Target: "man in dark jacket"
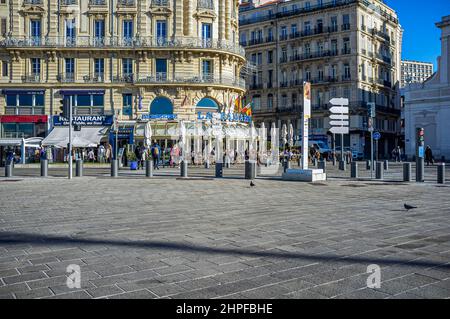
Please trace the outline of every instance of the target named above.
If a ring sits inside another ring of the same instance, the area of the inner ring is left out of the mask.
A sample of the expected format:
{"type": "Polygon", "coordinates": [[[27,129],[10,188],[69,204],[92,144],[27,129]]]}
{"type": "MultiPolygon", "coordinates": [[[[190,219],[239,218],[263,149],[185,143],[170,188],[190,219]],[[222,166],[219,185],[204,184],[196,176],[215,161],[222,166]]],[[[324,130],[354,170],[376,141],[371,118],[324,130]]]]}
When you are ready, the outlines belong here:
{"type": "Polygon", "coordinates": [[[427,164],[428,167],[431,162],[432,166],[434,163],[433,159],[433,155],[432,150],[430,146],[427,146],[425,152],[425,160],[427,164]]]}

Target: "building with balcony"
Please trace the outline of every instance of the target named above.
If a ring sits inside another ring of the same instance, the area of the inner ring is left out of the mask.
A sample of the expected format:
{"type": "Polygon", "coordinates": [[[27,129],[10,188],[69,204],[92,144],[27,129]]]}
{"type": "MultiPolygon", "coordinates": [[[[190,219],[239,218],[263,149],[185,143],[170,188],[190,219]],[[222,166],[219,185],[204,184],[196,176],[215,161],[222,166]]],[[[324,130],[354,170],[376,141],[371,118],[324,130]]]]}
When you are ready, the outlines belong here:
{"type": "Polygon", "coordinates": [[[420,83],[424,82],[433,75],[434,71],[434,67],[433,63],[421,62],[417,61],[405,60],[401,60],[401,88],[402,88],[409,84],[420,83]]]}
{"type": "Polygon", "coordinates": [[[438,70],[434,75],[423,83],[407,85],[404,90],[404,100],[405,106],[404,110],[406,154],[411,158],[416,155],[416,128],[424,128],[425,132],[425,144],[431,147],[436,160],[441,160],[441,157],[450,158],[450,141],[447,136],[450,136],[450,128],[448,123],[450,122],[450,16],[444,16],[440,22],[436,23],[437,27],[441,29],[441,55],[438,59],[438,70]]]}
{"type": "Polygon", "coordinates": [[[2,137],[24,137],[46,135],[34,123],[44,115],[53,116],[59,113],[63,101],[72,98],[75,115],[90,116],[110,116],[120,112],[120,120],[131,122],[145,117],[155,121],[182,120],[190,121],[197,118],[197,113],[206,109],[220,112],[225,105],[245,93],[245,82],[239,75],[245,63],[244,49],[238,44],[238,0],[12,0],[0,2],[0,113],[10,122],[16,117],[22,118],[22,124],[1,122],[2,137]]]}
{"type": "MultiPolygon", "coordinates": [[[[313,113],[311,124],[310,138],[327,141],[331,147],[333,137],[329,133],[329,99],[336,97],[350,98],[350,135],[345,136],[345,145],[370,155],[370,138],[367,107],[369,101],[377,104],[377,116],[373,127],[382,134],[379,150],[380,157],[388,156],[393,148],[401,143],[400,132],[400,71],[402,31],[395,11],[381,1],[375,0],[329,0],[317,1],[293,0],[291,1],[275,1],[263,4],[252,1],[243,2],[240,7],[240,43],[245,47],[247,59],[255,68],[247,78],[247,101],[253,101],[253,116],[255,123],[265,122],[266,127],[270,127],[273,122],[278,127],[292,124],[295,131],[294,136],[299,139],[302,108],[303,85],[304,81],[312,82],[312,101],[313,113]]],[[[340,145],[340,138],[335,142],[340,145]]]]}

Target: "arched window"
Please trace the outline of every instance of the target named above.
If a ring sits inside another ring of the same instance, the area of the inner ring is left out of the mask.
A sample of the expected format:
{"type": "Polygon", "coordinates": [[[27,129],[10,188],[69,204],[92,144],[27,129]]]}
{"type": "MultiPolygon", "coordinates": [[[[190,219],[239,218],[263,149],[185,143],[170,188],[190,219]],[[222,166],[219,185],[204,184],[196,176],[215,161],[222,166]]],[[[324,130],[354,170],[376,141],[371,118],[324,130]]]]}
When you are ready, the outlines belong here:
{"type": "Polygon", "coordinates": [[[173,105],[171,101],[168,98],[164,97],[156,97],[151,104],[150,109],[150,114],[153,115],[162,115],[173,114],[173,105]]]}
{"type": "Polygon", "coordinates": [[[199,108],[213,110],[219,111],[219,107],[218,103],[214,100],[210,98],[204,98],[198,102],[196,107],[199,108]]]}

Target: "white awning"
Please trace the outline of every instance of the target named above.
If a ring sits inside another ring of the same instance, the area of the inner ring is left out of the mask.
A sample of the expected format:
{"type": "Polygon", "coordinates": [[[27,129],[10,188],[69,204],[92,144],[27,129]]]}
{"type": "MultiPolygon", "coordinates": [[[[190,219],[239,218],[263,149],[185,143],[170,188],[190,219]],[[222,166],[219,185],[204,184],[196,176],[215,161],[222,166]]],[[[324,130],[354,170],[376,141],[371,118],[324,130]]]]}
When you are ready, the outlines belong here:
{"type": "Polygon", "coordinates": [[[34,138],[29,138],[24,140],[20,138],[1,138],[0,141],[0,146],[21,146],[23,141],[25,145],[25,147],[38,148],[39,148],[43,138],[37,137],[32,137],[34,138]]]}
{"type": "MultiPolygon", "coordinates": [[[[106,135],[108,128],[106,127],[82,127],[80,131],[76,131],[72,130],[72,147],[78,148],[97,147],[100,143],[101,139],[106,135]]],[[[53,146],[61,148],[66,148],[69,142],[69,127],[55,127],[45,139],[43,140],[42,145],[45,146],[53,146]]]]}

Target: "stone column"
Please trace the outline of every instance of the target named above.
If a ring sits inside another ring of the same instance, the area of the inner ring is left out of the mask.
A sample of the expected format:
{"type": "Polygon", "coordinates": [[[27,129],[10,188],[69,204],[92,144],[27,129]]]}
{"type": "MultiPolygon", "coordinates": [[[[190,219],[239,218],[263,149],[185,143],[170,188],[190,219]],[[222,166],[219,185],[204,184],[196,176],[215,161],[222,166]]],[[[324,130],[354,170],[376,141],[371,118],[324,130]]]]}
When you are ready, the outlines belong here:
{"type": "Polygon", "coordinates": [[[184,17],[183,6],[183,2],[181,1],[175,1],[175,12],[174,16],[175,22],[175,33],[174,31],[175,37],[179,37],[183,36],[184,17]]]}
{"type": "Polygon", "coordinates": [[[218,22],[219,26],[219,40],[221,40],[225,39],[225,28],[226,30],[225,23],[225,1],[219,1],[218,7],[219,6],[218,10],[219,18],[218,22]]]}

